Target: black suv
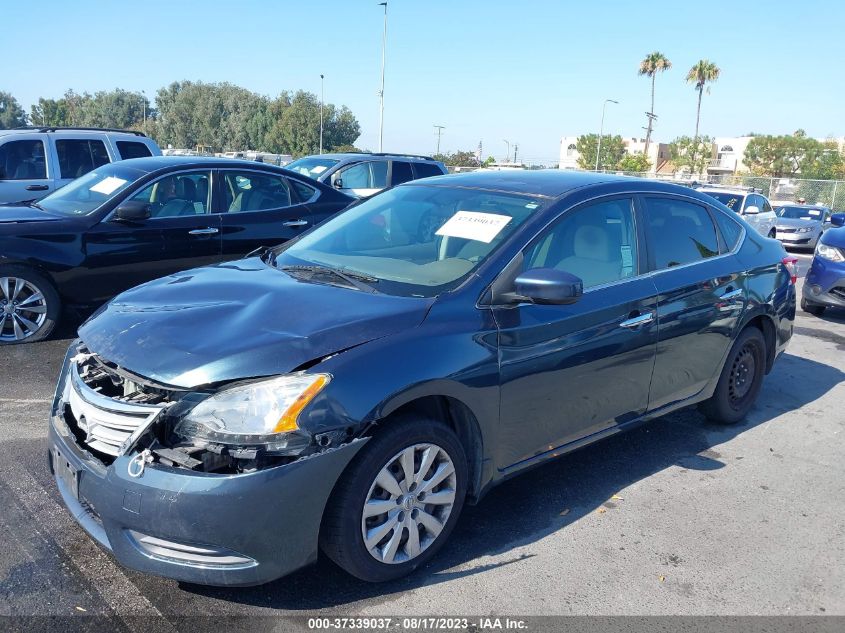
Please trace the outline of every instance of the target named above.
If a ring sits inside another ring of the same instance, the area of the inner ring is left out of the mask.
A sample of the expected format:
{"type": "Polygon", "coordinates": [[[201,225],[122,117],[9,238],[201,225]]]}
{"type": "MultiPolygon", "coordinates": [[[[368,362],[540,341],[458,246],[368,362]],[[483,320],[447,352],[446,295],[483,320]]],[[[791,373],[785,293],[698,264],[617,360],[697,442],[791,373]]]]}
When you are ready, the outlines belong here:
{"type": "Polygon", "coordinates": [[[380,191],[406,182],[423,178],[448,174],[446,166],[430,157],[404,154],[376,153],[335,153],[307,156],[287,164],[286,168],[329,185],[345,193],[359,198],[371,196],[380,191]]]}
{"type": "Polygon", "coordinates": [[[347,207],[354,199],[315,181],[274,166],[254,162],[198,157],[149,157],[102,165],[39,201],[17,206],[0,205],[0,345],[40,340],[49,335],[60,316],[62,305],[70,304],[88,309],[131,287],[188,268],[239,258],[259,247],[278,245],[347,207]]]}

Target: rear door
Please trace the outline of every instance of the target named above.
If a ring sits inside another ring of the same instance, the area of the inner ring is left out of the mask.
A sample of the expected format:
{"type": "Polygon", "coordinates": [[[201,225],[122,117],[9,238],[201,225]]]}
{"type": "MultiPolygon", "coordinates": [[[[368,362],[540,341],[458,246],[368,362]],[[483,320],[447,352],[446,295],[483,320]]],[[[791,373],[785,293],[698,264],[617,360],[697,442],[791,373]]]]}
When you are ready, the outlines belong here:
{"type": "Polygon", "coordinates": [[[220,214],[210,213],[212,174],[210,170],[190,170],[161,177],[130,198],[148,203],[151,216],[145,221],[127,222],[109,216],[85,234],[85,266],[88,270],[84,281],[92,291],[91,302],[100,302],[124,290],[144,282],[190,268],[220,262],[222,250],[220,214]]]}
{"type": "MultiPolygon", "coordinates": [[[[657,352],[649,399],[649,410],[658,409],[668,404],[694,396],[704,388],[720,368],[745,304],[745,284],[743,267],[730,250],[706,205],[696,200],[669,196],[649,195],[641,199],[645,219],[644,226],[649,249],[649,266],[658,294],[657,312],[658,330],[657,352]]],[[[733,245],[741,230],[740,226],[730,238],[733,245]]]]}
{"type": "Polygon", "coordinates": [[[51,166],[47,160],[46,147],[46,134],[35,133],[14,137],[10,136],[0,137],[0,203],[10,203],[44,197],[55,188],[51,166]]]}
{"type": "Polygon", "coordinates": [[[223,258],[227,260],[239,258],[261,246],[274,246],[298,236],[316,221],[307,204],[316,191],[312,188],[272,172],[246,169],[221,169],[218,190],[221,203],[219,208],[221,221],[223,258]]]}

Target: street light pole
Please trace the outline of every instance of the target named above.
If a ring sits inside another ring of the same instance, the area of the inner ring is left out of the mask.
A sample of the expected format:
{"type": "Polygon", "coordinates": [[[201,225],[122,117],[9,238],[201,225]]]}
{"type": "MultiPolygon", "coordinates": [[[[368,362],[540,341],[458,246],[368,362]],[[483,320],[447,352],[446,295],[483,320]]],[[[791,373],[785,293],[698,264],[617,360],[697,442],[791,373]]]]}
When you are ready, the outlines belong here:
{"type": "Polygon", "coordinates": [[[381,88],[379,92],[380,102],[379,127],[379,142],[378,144],[379,152],[383,152],[383,124],[384,102],[385,63],[386,59],[387,16],[387,2],[382,2],[378,5],[384,7],[384,20],[383,39],[382,56],[381,79],[381,88]]]}
{"type": "Polygon", "coordinates": [[[439,125],[434,125],[434,127],[437,131],[437,144],[436,155],[440,155],[440,144],[442,132],[443,129],[445,129],[445,126],[439,125]]]}
{"type": "Polygon", "coordinates": [[[319,154],[323,154],[323,130],[324,126],[323,119],[324,93],[324,75],[320,73],[321,83],[321,89],[320,112],[320,131],[319,150],[319,154]]]}
{"type": "Polygon", "coordinates": [[[510,143],[508,140],[504,139],[503,140],[507,145],[507,151],[506,158],[505,162],[507,163],[509,161],[510,157],[510,143]]]}
{"type": "Polygon", "coordinates": [[[603,104],[601,121],[600,132],[598,139],[597,150],[596,162],[596,166],[595,171],[599,171],[599,166],[601,145],[603,133],[603,129],[606,107],[607,103],[611,103],[618,104],[619,102],[615,100],[610,99],[606,99],[603,104]]]}
{"type": "Polygon", "coordinates": [[[142,89],[141,93],[142,95],[142,100],[143,122],[143,129],[145,136],[147,132],[146,121],[146,98],[145,93],[142,89]]]}

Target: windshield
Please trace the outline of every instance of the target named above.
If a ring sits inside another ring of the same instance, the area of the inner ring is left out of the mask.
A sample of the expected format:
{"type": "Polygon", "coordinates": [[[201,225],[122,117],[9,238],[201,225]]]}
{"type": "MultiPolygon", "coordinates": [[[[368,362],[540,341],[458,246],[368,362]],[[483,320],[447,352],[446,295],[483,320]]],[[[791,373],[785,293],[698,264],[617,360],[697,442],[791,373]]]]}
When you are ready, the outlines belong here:
{"type": "Polygon", "coordinates": [[[377,291],[395,295],[430,297],[456,287],[474,270],[526,219],[543,208],[545,202],[534,197],[470,189],[415,185],[404,185],[371,198],[349,209],[295,241],[280,247],[274,261],[277,268],[307,265],[325,266],[349,274],[363,275],[377,282],[377,291]]]}
{"type": "Polygon", "coordinates": [[[723,192],[701,191],[710,197],[714,198],[737,213],[741,210],[743,201],[746,195],[741,193],[723,192]]]}
{"type": "Polygon", "coordinates": [[[796,207],[784,206],[776,210],[776,216],[789,219],[818,220],[822,219],[822,211],[818,209],[811,209],[804,207],[796,207]]]}
{"type": "Polygon", "coordinates": [[[287,164],[285,168],[305,176],[316,179],[328,169],[340,161],[336,159],[317,157],[305,157],[287,164]]]}
{"type": "Polygon", "coordinates": [[[78,178],[51,194],[38,201],[38,206],[49,212],[71,216],[81,216],[90,214],[104,203],[128,187],[134,182],[148,173],[144,171],[114,164],[109,164],[98,168],[78,178]]]}

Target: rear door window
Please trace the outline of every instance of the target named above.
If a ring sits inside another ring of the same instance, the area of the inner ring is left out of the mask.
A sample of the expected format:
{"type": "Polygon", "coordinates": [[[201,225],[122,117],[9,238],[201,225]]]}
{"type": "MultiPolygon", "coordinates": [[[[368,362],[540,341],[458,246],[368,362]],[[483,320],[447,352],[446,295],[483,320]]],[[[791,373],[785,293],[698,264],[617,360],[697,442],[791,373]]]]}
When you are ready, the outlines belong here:
{"type": "Polygon", "coordinates": [[[650,247],[653,269],[659,270],[697,262],[719,255],[719,247],[715,226],[707,209],[700,205],[672,198],[645,197],[646,231],[650,247]]]}
{"type": "Polygon", "coordinates": [[[44,144],[42,140],[13,140],[0,145],[0,180],[25,180],[46,179],[46,164],[44,144]]]}
{"type": "Polygon", "coordinates": [[[288,207],[292,206],[292,200],[290,188],[286,179],[274,174],[249,171],[225,171],[223,175],[223,187],[225,199],[225,210],[229,213],[236,213],[252,211],[264,211],[288,207]]]}
{"type": "Polygon", "coordinates": [[[129,159],[147,157],[153,156],[148,147],[144,143],[133,141],[117,141],[116,145],[122,159],[129,159]]]}
{"type": "Polygon", "coordinates": [[[391,181],[392,187],[402,183],[410,181],[414,179],[410,163],[399,161],[392,161],[392,176],[391,181]]]}
{"type": "Polygon", "coordinates": [[[110,159],[103,141],[96,139],[57,139],[55,142],[61,179],[77,178],[102,165],[110,163],[110,159]]]}

